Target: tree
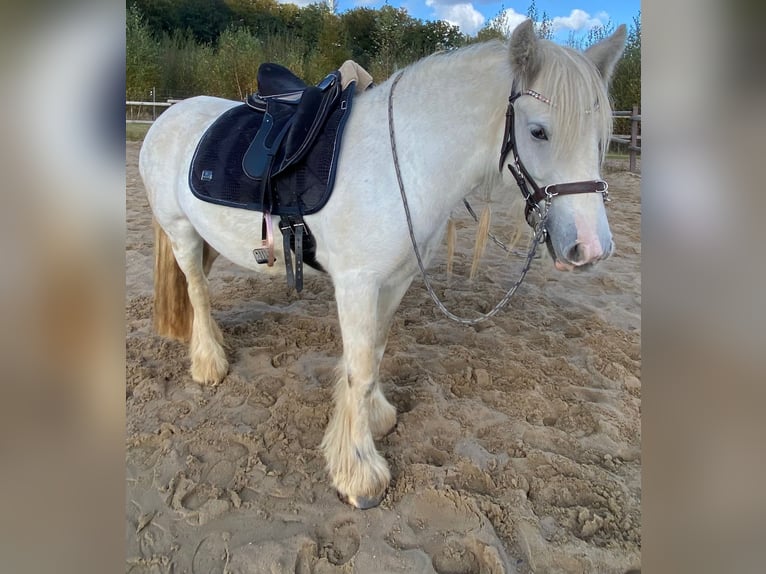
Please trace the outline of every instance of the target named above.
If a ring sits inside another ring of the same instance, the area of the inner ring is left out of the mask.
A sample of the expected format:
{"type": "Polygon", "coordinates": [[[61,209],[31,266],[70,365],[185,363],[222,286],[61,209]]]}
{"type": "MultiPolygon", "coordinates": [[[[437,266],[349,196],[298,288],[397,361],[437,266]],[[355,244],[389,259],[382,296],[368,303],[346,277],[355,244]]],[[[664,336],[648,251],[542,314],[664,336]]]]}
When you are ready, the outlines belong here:
{"type": "Polygon", "coordinates": [[[331,12],[327,12],[324,16],[321,30],[318,41],[317,50],[312,58],[312,67],[317,75],[322,76],[340,67],[345,60],[350,59],[351,52],[345,39],[345,31],[343,25],[338,16],[331,12]]]}
{"type": "Polygon", "coordinates": [[[233,13],[224,0],[128,0],[137,6],[145,17],[147,23],[157,38],[164,32],[172,35],[175,30],[189,28],[199,42],[214,42],[218,36],[233,20],[233,13]]]}
{"type": "Polygon", "coordinates": [[[307,52],[306,55],[316,52],[322,30],[325,20],[325,16],[331,13],[326,3],[314,3],[300,9],[296,22],[296,35],[304,41],[307,52]]]}
{"type": "Polygon", "coordinates": [[[395,8],[387,4],[377,11],[376,28],[374,37],[376,48],[376,57],[372,67],[372,75],[380,80],[388,76],[395,70],[407,61],[408,46],[404,42],[405,31],[412,19],[404,8],[395,8]]]}
{"type": "Polygon", "coordinates": [[[553,23],[552,19],[548,16],[547,12],[543,11],[541,22],[535,24],[537,34],[539,38],[550,40],[553,40],[554,34],[554,30],[553,23]]]}
{"type": "Polygon", "coordinates": [[[353,59],[363,67],[368,68],[377,52],[376,33],[377,11],[372,9],[362,7],[347,11],[340,16],[341,22],[343,26],[347,44],[353,59]]]}
{"type": "Polygon", "coordinates": [[[634,104],[640,104],[641,100],[641,11],[633,19],[633,23],[630,27],[623,56],[616,66],[610,90],[614,103],[615,109],[626,110],[631,109],[634,104]]]}
{"type": "Polygon", "coordinates": [[[256,91],[257,85],[256,79],[258,66],[261,59],[262,49],[260,42],[245,27],[229,27],[219,36],[214,66],[210,72],[217,84],[215,91],[216,95],[242,100],[250,93],[256,91]]]}
{"type": "MultiPolygon", "coordinates": [[[[487,22],[477,35],[477,40],[483,41],[495,38],[504,39],[509,39],[518,22],[517,14],[501,9],[496,15],[487,22]]],[[[526,15],[534,24],[536,35],[540,38],[552,40],[554,33],[553,22],[546,12],[543,12],[542,18],[538,21],[538,12],[535,0],[532,0],[527,10],[526,15]]]]}
{"type": "MultiPolygon", "coordinates": [[[[539,38],[551,40],[553,39],[554,32],[552,19],[548,16],[547,12],[543,11],[542,18],[538,21],[538,12],[535,0],[532,0],[527,10],[527,16],[534,22],[536,33],[539,38]]],[[[506,36],[510,35],[509,31],[506,36]]]]}
{"type": "Polygon", "coordinates": [[[126,15],[126,97],[130,99],[143,100],[148,98],[150,90],[158,85],[160,76],[159,55],[159,46],[153,35],[140,10],[136,4],[132,4],[129,8],[126,15]]]}

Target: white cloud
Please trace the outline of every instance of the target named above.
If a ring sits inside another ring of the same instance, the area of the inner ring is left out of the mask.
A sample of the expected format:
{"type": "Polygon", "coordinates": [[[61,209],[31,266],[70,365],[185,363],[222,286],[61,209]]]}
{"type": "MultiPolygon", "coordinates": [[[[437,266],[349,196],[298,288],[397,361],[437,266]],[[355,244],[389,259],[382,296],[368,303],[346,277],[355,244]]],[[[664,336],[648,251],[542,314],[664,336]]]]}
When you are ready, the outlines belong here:
{"type": "Polygon", "coordinates": [[[592,17],[586,12],[580,9],[573,9],[568,17],[557,17],[552,18],[554,31],[558,31],[565,29],[576,31],[587,30],[604,24],[598,17],[592,17]]]}
{"type": "Polygon", "coordinates": [[[610,18],[609,14],[605,11],[601,11],[596,14],[596,18],[597,18],[603,22],[607,22],[611,19],[610,18]]]}
{"type": "Polygon", "coordinates": [[[432,8],[436,17],[459,27],[464,34],[473,35],[477,33],[481,28],[486,20],[484,16],[474,8],[472,3],[460,3],[443,5],[435,0],[426,0],[426,5],[432,8]]]}
{"type": "Polygon", "coordinates": [[[294,4],[302,8],[307,6],[312,3],[316,2],[318,0],[277,0],[279,3],[284,4],[294,4]]]}
{"type": "Polygon", "coordinates": [[[505,10],[497,17],[500,29],[506,37],[510,37],[511,34],[516,27],[528,19],[526,14],[517,13],[514,9],[509,8],[505,10]]]}

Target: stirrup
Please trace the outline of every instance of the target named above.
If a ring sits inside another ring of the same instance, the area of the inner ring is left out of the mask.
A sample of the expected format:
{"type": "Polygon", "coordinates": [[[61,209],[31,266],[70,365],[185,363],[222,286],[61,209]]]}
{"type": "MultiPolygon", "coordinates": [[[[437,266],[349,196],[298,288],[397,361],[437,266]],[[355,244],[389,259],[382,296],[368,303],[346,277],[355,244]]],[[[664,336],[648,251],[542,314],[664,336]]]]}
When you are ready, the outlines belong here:
{"type": "Polygon", "coordinates": [[[262,247],[253,249],[253,254],[257,264],[267,264],[268,267],[272,267],[275,261],[274,246],[273,225],[270,212],[266,210],[263,214],[262,227],[262,247]]]}

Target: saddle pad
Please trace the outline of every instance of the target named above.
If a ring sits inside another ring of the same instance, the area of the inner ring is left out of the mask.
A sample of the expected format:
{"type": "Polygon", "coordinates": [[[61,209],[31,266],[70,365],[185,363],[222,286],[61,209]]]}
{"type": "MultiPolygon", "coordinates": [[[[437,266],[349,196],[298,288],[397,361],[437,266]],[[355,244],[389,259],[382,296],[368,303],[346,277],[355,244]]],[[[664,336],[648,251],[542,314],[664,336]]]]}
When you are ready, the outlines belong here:
{"type": "MultiPolygon", "coordinates": [[[[202,136],[192,160],[189,176],[189,184],[192,192],[198,199],[221,205],[250,210],[263,211],[260,183],[247,175],[243,169],[242,162],[244,155],[262,123],[264,115],[245,104],[230,109],[219,117],[202,136]]],[[[334,182],[342,134],[351,106],[354,88],[352,83],[343,92],[337,102],[337,107],[329,115],[323,127],[305,157],[272,179],[270,188],[272,198],[271,213],[275,215],[309,215],[318,211],[325,205],[331,194],[334,182]]]]}

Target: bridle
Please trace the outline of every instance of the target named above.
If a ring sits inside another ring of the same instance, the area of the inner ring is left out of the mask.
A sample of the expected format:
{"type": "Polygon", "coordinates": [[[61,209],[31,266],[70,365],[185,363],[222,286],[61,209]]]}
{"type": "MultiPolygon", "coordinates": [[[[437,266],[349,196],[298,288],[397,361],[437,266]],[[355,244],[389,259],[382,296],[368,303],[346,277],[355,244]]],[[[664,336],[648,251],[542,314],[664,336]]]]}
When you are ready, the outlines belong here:
{"type": "MultiPolygon", "coordinates": [[[[399,163],[396,143],[393,110],[393,101],[394,91],[404,72],[402,69],[397,75],[391,85],[388,97],[388,124],[393,163],[415,257],[423,278],[427,291],[437,306],[448,318],[465,325],[476,325],[494,316],[509,303],[511,298],[523,281],[532,263],[538,245],[547,241],[546,223],[552,199],[559,195],[582,193],[601,193],[604,200],[608,202],[607,185],[604,180],[596,180],[548,185],[541,189],[528,172],[518,154],[514,129],[514,101],[523,95],[529,95],[552,106],[549,99],[532,90],[517,92],[513,84],[506,114],[506,123],[501,151],[499,168],[502,173],[502,165],[508,152],[513,151],[514,163],[508,165],[527,203],[525,213],[528,222],[532,227],[534,232],[526,258],[519,277],[502,298],[490,311],[472,319],[460,317],[450,312],[441,301],[431,285],[416,239],[399,163]],[[538,205],[544,201],[542,210],[538,205]],[[530,185],[534,191],[529,191],[530,185]]],[[[467,209],[475,216],[466,202],[467,209]]],[[[501,242],[495,242],[504,247],[501,242]]]]}
{"type": "MultiPolygon", "coordinates": [[[[601,193],[604,201],[609,202],[608,185],[604,180],[591,180],[553,184],[548,185],[541,188],[527,170],[518,154],[515,135],[515,115],[514,102],[522,96],[528,95],[548,105],[553,105],[550,99],[533,90],[518,91],[514,82],[511,89],[506,114],[506,120],[499,162],[499,172],[503,170],[503,165],[509,152],[513,152],[513,163],[508,163],[507,167],[513,176],[526,202],[525,211],[525,217],[529,225],[535,229],[547,219],[548,210],[554,197],[565,195],[585,193],[601,193]]],[[[544,228],[544,236],[548,234],[544,228]]]]}

